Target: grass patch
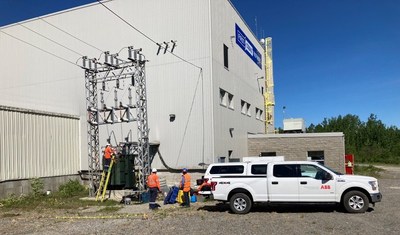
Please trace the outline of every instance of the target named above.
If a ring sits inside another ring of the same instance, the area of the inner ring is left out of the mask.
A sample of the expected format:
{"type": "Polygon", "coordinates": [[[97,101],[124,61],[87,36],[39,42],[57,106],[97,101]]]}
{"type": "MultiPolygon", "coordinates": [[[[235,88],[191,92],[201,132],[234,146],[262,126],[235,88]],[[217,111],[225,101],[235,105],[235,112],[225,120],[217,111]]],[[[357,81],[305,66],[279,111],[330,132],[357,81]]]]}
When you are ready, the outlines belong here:
{"type": "Polygon", "coordinates": [[[354,174],[359,175],[364,175],[369,176],[376,177],[376,178],[380,176],[380,173],[384,171],[383,169],[376,167],[372,165],[355,165],[354,168],[354,174]]]}
{"type": "Polygon", "coordinates": [[[75,209],[88,207],[93,206],[104,206],[108,207],[120,204],[116,201],[108,200],[104,202],[100,202],[92,200],[79,200],[83,197],[87,197],[89,193],[87,189],[76,180],[71,180],[64,184],[59,187],[59,191],[53,193],[47,196],[38,189],[42,188],[40,181],[35,178],[31,183],[35,185],[35,189],[32,194],[18,196],[14,195],[11,195],[7,198],[0,200],[0,211],[7,211],[11,210],[18,209],[26,211],[42,211],[50,209],[75,209]]]}

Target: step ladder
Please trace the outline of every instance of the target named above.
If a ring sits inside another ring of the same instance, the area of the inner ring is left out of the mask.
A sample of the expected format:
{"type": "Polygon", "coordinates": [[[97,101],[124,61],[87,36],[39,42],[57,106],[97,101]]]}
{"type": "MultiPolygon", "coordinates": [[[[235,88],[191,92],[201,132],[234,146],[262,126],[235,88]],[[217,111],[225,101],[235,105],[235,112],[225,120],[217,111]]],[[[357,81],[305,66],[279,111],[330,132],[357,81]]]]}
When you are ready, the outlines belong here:
{"type": "Polygon", "coordinates": [[[102,203],[105,199],[105,196],[110,178],[111,173],[114,162],[114,158],[111,159],[110,166],[109,165],[107,172],[105,169],[103,170],[100,183],[99,188],[96,195],[96,201],[98,201],[101,196],[101,201],[102,203]]]}

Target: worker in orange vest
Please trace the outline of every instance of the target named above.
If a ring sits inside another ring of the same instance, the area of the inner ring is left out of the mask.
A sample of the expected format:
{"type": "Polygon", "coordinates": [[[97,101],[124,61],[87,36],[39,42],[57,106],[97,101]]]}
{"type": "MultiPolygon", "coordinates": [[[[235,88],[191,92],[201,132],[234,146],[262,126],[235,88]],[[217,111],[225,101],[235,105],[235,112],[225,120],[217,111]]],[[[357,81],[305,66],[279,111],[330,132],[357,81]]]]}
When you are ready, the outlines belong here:
{"type": "Polygon", "coordinates": [[[109,166],[110,166],[111,160],[113,156],[115,153],[113,149],[109,143],[108,142],[104,151],[104,170],[108,170],[109,166]]]}
{"type": "Polygon", "coordinates": [[[211,191],[211,185],[208,181],[208,179],[204,179],[203,183],[199,186],[197,190],[199,191],[208,190],[206,191],[211,191]]]}
{"type": "Polygon", "coordinates": [[[182,189],[184,194],[184,201],[181,205],[181,206],[190,207],[190,198],[191,182],[191,176],[186,172],[188,171],[187,168],[183,168],[182,171],[182,176],[180,184],[180,189],[182,189]]]}
{"type": "Polygon", "coordinates": [[[149,209],[154,210],[161,206],[155,202],[157,197],[158,192],[162,191],[161,190],[159,178],[157,174],[157,169],[153,168],[152,171],[152,173],[148,176],[147,181],[147,186],[149,189],[149,209]]]}

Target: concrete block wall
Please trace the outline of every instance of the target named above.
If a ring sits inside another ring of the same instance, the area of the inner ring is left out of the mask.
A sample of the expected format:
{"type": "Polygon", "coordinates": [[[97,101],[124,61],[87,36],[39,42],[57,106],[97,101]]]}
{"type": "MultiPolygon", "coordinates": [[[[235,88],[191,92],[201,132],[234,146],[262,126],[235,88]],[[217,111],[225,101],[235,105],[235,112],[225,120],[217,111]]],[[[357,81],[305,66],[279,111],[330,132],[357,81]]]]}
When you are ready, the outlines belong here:
{"type": "MultiPolygon", "coordinates": [[[[23,194],[26,195],[32,192],[31,183],[30,179],[24,179],[20,180],[16,180],[0,182],[0,199],[3,198],[10,197],[8,196],[14,195],[18,196],[23,194]]],[[[63,176],[51,177],[41,178],[44,184],[44,193],[47,191],[51,191],[53,192],[58,190],[59,186],[63,184],[68,182],[70,180],[80,180],[80,179],[79,175],[66,175],[68,176],[63,176]]]]}
{"type": "MultiPolygon", "coordinates": [[[[181,178],[181,173],[177,173],[165,172],[162,171],[157,173],[160,179],[166,179],[166,182],[169,187],[174,186],[178,186],[180,182],[181,178]]],[[[187,172],[190,174],[191,178],[191,185],[193,189],[196,184],[196,180],[201,178],[203,175],[204,177],[204,173],[194,172],[187,172]]]]}
{"type": "MultiPolygon", "coordinates": [[[[16,180],[10,181],[0,182],[0,199],[10,197],[8,196],[14,195],[18,196],[23,194],[26,195],[32,192],[31,183],[29,179],[25,179],[21,180],[16,180]]],[[[88,181],[81,181],[79,175],[70,175],[66,176],[61,176],[53,177],[41,178],[44,184],[44,192],[49,191],[53,192],[58,191],[59,186],[66,183],[70,180],[79,180],[84,184],[88,184],[88,181]]],[[[158,172],[159,178],[166,180],[167,186],[178,186],[180,182],[181,178],[181,173],[162,172],[158,172]]],[[[191,183],[193,189],[196,185],[196,180],[201,178],[205,173],[193,172],[188,172],[191,176],[191,183]]]]}
{"type": "Polygon", "coordinates": [[[287,134],[261,135],[249,136],[248,141],[248,156],[258,156],[262,152],[276,152],[277,156],[284,156],[286,160],[296,160],[303,161],[307,160],[308,151],[324,151],[325,165],[340,172],[345,172],[344,165],[344,157],[345,153],[344,140],[344,135],[341,133],[334,133],[318,134],[314,133],[306,134],[287,134]]]}

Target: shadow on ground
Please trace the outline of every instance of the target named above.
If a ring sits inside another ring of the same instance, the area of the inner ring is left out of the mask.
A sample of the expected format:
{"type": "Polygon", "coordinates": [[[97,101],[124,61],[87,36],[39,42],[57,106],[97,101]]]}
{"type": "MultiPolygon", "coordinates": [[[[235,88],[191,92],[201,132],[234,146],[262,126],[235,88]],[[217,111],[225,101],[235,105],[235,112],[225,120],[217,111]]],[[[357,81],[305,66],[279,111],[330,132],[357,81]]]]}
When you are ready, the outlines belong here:
{"type": "MultiPolygon", "coordinates": [[[[254,204],[250,212],[255,213],[253,212],[273,213],[271,212],[280,213],[307,213],[326,212],[324,213],[334,212],[345,213],[345,211],[339,206],[335,204],[324,205],[320,204],[272,204],[274,205],[263,203],[265,204],[254,204]]],[[[214,205],[206,205],[202,207],[198,208],[198,210],[204,210],[210,212],[227,212],[231,213],[230,208],[228,203],[218,203],[214,205]]],[[[375,209],[369,208],[366,212],[371,212],[375,209]]]]}

